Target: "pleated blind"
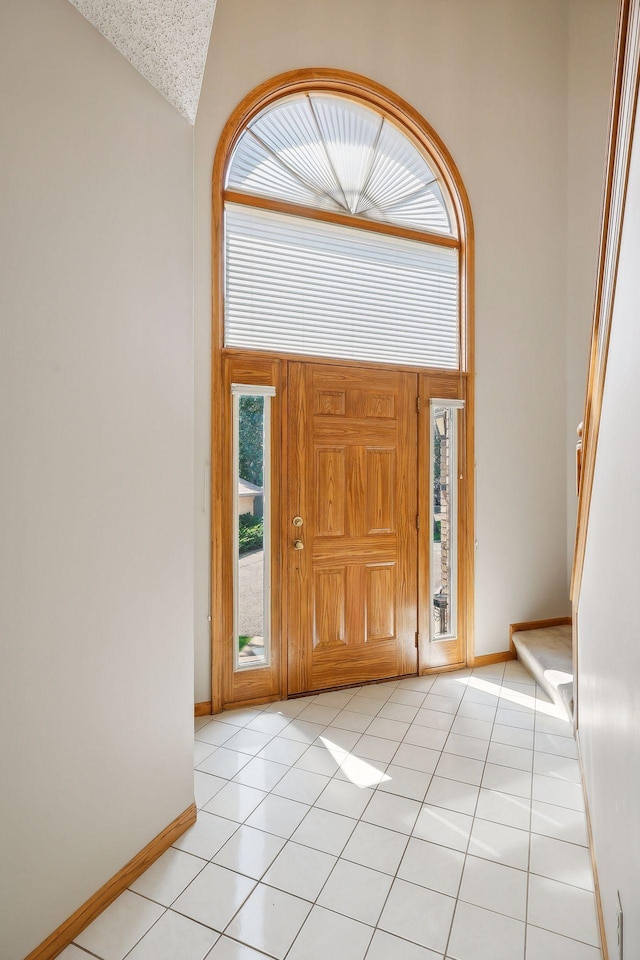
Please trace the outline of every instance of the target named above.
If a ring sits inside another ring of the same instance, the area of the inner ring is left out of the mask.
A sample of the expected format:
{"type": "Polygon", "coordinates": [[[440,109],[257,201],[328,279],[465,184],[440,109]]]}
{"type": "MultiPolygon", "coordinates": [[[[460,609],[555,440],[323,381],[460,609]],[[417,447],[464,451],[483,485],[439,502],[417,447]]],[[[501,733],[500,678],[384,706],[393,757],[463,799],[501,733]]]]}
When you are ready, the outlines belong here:
{"type": "Polygon", "coordinates": [[[459,366],[458,279],[458,250],[446,247],[229,203],[225,209],[225,345],[298,354],[454,369],[459,366]]]}
{"type": "Polygon", "coordinates": [[[423,155],[406,135],[375,110],[342,97],[323,94],[306,94],[275,103],[254,118],[238,140],[227,175],[226,187],[246,193],[346,213],[352,216],[386,222],[432,233],[452,235],[456,234],[438,177],[423,155]]]}

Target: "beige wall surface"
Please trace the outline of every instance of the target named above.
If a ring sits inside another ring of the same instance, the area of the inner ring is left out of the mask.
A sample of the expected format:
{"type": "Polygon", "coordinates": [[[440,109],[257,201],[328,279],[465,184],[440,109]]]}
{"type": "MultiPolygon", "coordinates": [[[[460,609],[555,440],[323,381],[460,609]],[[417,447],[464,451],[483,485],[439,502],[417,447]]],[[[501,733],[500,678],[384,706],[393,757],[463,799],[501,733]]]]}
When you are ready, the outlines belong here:
{"type": "MultiPolygon", "coordinates": [[[[448,145],[468,189],[476,230],[477,461],[476,650],[478,656],[507,649],[509,622],[568,613],[566,538],[567,511],[566,436],[567,105],[569,25],[568,4],[554,0],[378,0],[329,0],[321,5],[309,0],[219,0],[196,126],[195,184],[196,304],[196,701],[209,699],[208,555],[209,521],[203,478],[209,457],[210,325],[210,245],[211,171],[215,148],[224,123],[238,101],[259,82],[288,69],[312,66],[336,67],[362,73],[384,84],[411,102],[428,120],[448,145]]],[[[583,133],[587,150],[594,141],[601,169],[602,118],[583,133]]],[[[212,464],[212,483],[219,482],[220,465],[212,464]]],[[[585,27],[589,45],[597,42],[585,27]]],[[[590,291],[591,276],[581,279],[590,291]]]]}
{"type": "Polygon", "coordinates": [[[640,367],[640,326],[638,322],[640,297],[640,128],[637,118],[614,307],[578,619],[579,733],[610,958],[617,958],[617,890],[624,910],[624,958],[640,957],[640,915],[638,911],[640,884],[640,698],[637,691],[640,672],[640,631],[638,625],[638,581],[640,573],[638,534],[640,527],[640,395],[638,389],[638,371],[640,367]]]}
{"type": "Polygon", "coordinates": [[[600,230],[617,16],[618,0],[569,0],[567,176],[567,358],[566,366],[567,462],[567,567],[570,575],[573,557],[577,503],[575,479],[575,458],[576,428],[583,418],[591,326],[593,313],[597,259],[600,230]]]}
{"type": "Polygon", "coordinates": [[[0,643],[1,832],[0,957],[20,960],[192,802],[193,549],[192,129],[66,0],[4,0],[0,6],[0,127],[2,134],[0,333],[0,643]]]}

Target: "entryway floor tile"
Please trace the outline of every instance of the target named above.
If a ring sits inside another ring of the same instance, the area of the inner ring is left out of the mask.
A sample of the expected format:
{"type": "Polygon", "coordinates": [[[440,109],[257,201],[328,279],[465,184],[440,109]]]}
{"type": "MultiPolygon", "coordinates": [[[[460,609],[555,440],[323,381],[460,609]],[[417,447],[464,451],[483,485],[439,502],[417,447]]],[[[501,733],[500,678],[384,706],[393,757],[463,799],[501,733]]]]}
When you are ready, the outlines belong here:
{"type": "Polygon", "coordinates": [[[457,896],[465,859],[464,853],[453,849],[413,837],[409,842],[397,874],[399,878],[453,897],[457,896]]]}
{"type": "Polygon", "coordinates": [[[175,912],[168,910],[138,943],[127,956],[127,960],[174,960],[178,957],[182,960],[203,960],[219,937],[218,933],[175,912]]]}
{"type": "Polygon", "coordinates": [[[380,929],[440,953],[445,951],[456,901],[452,898],[439,893],[413,884],[400,879],[395,879],[379,922],[380,929]]]}
{"type": "Polygon", "coordinates": [[[280,960],[284,958],[311,909],[312,903],[260,883],[255,889],[226,931],[228,936],[280,960]]]}
{"type": "Polygon", "coordinates": [[[525,923],[463,902],[458,901],[446,958],[453,960],[524,960],[525,938],[525,923]]]}
{"type": "Polygon", "coordinates": [[[360,822],[356,827],[342,854],[343,858],[391,875],[395,875],[407,845],[407,835],[366,822],[360,822]]]}
{"type": "Polygon", "coordinates": [[[209,864],[195,879],[172,905],[174,910],[218,931],[222,932],[256,885],[255,880],[231,871],[216,864],[209,864]]]}
{"type": "Polygon", "coordinates": [[[318,903],[322,906],[373,926],[377,923],[393,881],[389,875],[377,871],[340,858],[318,898],[318,903]]]}
{"type": "Polygon", "coordinates": [[[319,906],[314,906],[291,949],[286,960],[326,960],[332,958],[343,960],[363,960],[374,931],[372,927],[325,909],[319,906]]]}
{"type": "Polygon", "coordinates": [[[75,943],[104,960],[122,960],[125,956],[164,913],[164,907],[128,890],[122,894],[80,934],[76,938],[75,943]]]}
{"type": "Polygon", "coordinates": [[[286,841],[282,838],[242,824],[232,836],[213,858],[214,862],[226,868],[254,879],[259,880],[282,849],[286,841]]]}
{"type": "Polygon", "coordinates": [[[207,861],[171,847],[143,873],[130,888],[132,891],[167,907],[175,900],[206,865],[207,861]]]}
{"type": "Polygon", "coordinates": [[[517,662],[475,670],[403,679],[229,712],[196,722],[194,759],[200,808],[197,822],[80,936],[62,956],[75,960],[91,955],[99,960],[526,960],[549,960],[601,960],[583,796],[571,725],[549,713],[549,703],[517,662]]]}
{"type": "Polygon", "coordinates": [[[321,851],[290,841],[283,848],[263,878],[264,883],[295,895],[311,902],[315,902],[337,861],[336,857],[321,851]]]}
{"type": "Polygon", "coordinates": [[[442,955],[378,929],[375,933],[367,955],[367,960],[442,960],[442,955]]]}

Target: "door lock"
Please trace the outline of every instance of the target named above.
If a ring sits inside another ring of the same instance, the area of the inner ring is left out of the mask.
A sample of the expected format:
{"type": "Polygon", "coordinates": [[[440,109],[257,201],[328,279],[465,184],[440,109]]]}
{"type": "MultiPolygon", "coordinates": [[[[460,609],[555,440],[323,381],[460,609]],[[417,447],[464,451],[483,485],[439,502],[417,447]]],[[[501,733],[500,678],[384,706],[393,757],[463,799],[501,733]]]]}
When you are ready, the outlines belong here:
{"type": "Polygon", "coordinates": [[[293,541],[293,546],[295,550],[303,550],[304,548],[304,544],[302,540],[298,539],[297,539],[293,541]]]}
{"type": "Polygon", "coordinates": [[[295,516],[292,521],[293,525],[296,527],[301,527],[303,524],[303,518],[299,516],[295,516]]]}

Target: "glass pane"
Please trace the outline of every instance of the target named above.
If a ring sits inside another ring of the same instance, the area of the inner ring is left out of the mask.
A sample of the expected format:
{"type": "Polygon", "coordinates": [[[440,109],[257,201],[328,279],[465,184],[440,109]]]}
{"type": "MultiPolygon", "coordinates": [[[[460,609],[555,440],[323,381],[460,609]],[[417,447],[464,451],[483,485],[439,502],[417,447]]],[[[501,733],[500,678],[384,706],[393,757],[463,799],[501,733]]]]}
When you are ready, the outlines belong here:
{"type": "Polygon", "coordinates": [[[455,609],[456,605],[456,571],[457,539],[456,493],[457,487],[456,453],[456,407],[433,405],[431,406],[433,522],[431,553],[432,625],[432,639],[448,638],[456,635],[455,609]]]}
{"type": "Polygon", "coordinates": [[[232,156],[226,182],[228,188],[256,195],[276,198],[320,209],[337,210],[355,216],[409,227],[426,232],[454,236],[456,231],[444,195],[436,183],[437,177],[427,158],[408,136],[371,107],[340,96],[313,93],[288,97],[264,109],[241,134],[232,156]]]}
{"type": "Polygon", "coordinates": [[[268,495],[265,459],[265,452],[268,448],[268,412],[269,396],[241,394],[234,397],[235,482],[236,486],[235,510],[237,563],[235,574],[235,618],[237,643],[236,668],[265,665],[268,661],[269,594],[268,589],[268,495]]]}

